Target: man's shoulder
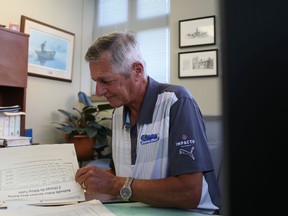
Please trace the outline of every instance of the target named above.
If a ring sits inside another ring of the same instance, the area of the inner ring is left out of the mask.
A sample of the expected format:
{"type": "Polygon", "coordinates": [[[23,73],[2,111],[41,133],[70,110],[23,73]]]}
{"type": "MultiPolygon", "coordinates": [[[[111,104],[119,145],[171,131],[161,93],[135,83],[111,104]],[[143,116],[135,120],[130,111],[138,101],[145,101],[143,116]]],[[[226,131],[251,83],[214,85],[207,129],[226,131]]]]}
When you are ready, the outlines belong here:
{"type": "Polygon", "coordinates": [[[160,84],[160,85],[159,89],[161,93],[168,92],[173,92],[176,96],[178,98],[192,98],[192,97],[191,93],[187,90],[188,89],[180,85],[170,84],[160,84]]]}

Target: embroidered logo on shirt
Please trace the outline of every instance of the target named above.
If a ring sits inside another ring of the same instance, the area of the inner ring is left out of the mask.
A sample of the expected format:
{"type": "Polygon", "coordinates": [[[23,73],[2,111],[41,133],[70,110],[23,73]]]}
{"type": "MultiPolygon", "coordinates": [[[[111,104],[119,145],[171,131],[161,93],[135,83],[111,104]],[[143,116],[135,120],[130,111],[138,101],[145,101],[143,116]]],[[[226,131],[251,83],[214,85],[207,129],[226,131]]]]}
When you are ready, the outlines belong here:
{"type": "Polygon", "coordinates": [[[193,159],[194,161],[195,159],[195,158],[193,154],[193,151],[195,147],[191,147],[191,149],[192,150],[188,151],[184,149],[179,149],[179,154],[183,154],[187,155],[193,159]]]}
{"type": "Polygon", "coordinates": [[[145,134],[141,136],[141,139],[140,144],[143,145],[150,143],[156,142],[160,139],[159,138],[157,134],[153,134],[147,135],[149,134],[145,134]]]}
{"type": "Polygon", "coordinates": [[[182,138],[182,140],[177,142],[176,141],[176,146],[182,146],[180,147],[185,146],[183,147],[188,146],[192,146],[190,145],[195,144],[195,140],[191,139],[188,139],[188,136],[184,134],[183,134],[181,138],[182,138]]]}
{"type": "Polygon", "coordinates": [[[195,144],[196,143],[194,139],[188,139],[188,136],[184,134],[181,137],[181,141],[176,142],[176,146],[178,146],[182,148],[180,149],[179,150],[179,154],[184,154],[189,156],[190,157],[194,160],[195,160],[195,158],[193,154],[194,148],[196,147],[192,146],[192,144],[195,144]],[[186,150],[188,146],[189,147],[191,146],[191,150],[190,151],[186,150]],[[186,148],[186,149],[183,148],[187,147],[186,148]]]}

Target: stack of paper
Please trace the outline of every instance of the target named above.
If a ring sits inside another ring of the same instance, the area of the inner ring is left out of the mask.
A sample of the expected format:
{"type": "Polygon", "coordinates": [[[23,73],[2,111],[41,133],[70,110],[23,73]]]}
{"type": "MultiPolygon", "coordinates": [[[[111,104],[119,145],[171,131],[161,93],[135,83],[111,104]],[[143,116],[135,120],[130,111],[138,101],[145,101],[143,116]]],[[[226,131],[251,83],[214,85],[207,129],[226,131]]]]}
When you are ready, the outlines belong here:
{"type": "Polygon", "coordinates": [[[116,216],[112,212],[105,207],[100,201],[96,200],[90,200],[92,201],[83,202],[78,204],[62,206],[46,207],[39,207],[23,205],[12,205],[6,210],[1,211],[0,214],[2,216],[41,216],[73,216],[77,215],[86,216],[116,216]]]}
{"type": "Polygon", "coordinates": [[[98,215],[99,216],[116,216],[98,200],[85,201],[84,191],[81,187],[75,180],[75,174],[79,167],[73,142],[66,144],[45,144],[17,147],[19,148],[4,148],[0,150],[0,216],[20,216],[73,216],[77,215],[86,216],[98,215]]]}
{"type": "Polygon", "coordinates": [[[19,105],[15,105],[11,106],[0,106],[0,112],[19,112],[21,108],[19,105]]]}
{"type": "Polygon", "coordinates": [[[32,139],[31,137],[21,136],[0,136],[0,147],[13,147],[27,145],[31,145],[31,139],[32,139]]]}

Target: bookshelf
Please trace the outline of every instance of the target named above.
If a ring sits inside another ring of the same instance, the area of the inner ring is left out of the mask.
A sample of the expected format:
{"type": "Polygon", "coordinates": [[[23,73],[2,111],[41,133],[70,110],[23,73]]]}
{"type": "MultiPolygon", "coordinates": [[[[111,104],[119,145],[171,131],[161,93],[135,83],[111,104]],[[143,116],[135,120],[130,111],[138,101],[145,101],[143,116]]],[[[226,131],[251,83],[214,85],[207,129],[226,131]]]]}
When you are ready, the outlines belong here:
{"type": "MultiPolygon", "coordinates": [[[[24,33],[15,31],[5,28],[0,27],[0,86],[0,106],[7,106],[18,105],[21,107],[21,111],[25,112],[26,108],[26,94],[28,71],[28,53],[29,35],[24,33]]],[[[21,135],[24,135],[25,127],[25,114],[21,118],[21,135]]]]}

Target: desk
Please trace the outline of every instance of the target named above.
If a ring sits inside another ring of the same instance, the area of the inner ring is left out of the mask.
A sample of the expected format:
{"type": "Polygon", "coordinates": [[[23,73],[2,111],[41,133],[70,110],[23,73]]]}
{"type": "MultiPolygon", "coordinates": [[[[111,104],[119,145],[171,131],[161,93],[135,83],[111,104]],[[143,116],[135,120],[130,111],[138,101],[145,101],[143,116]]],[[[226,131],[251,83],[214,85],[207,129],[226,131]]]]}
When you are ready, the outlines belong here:
{"type": "MultiPolygon", "coordinates": [[[[106,200],[104,204],[105,207],[109,210],[116,216],[169,216],[210,216],[210,215],[193,212],[188,211],[179,209],[171,208],[158,208],[139,202],[129,202],[113,203],[112,200],[106,200]]],[[[101,195],[101,200],[102,199],[106,199],[110,196],[106,195],[101,195]]],[[[2,211],[4,212],[7,209],[2,208],[2,209],[0,207],[0,215],[2,215],[1,212],[2,211]]],[[[117,199],[114,198],[113,201],[120,201],[117,197],[117,199]]],[[[70,213],[67,213],[67,215],[72,215],[71,211],[70,213]]],[[[89,195],[89,199],[90,198],[94,197],[91,195],[89,195]]],[[[100,196],[98,195],[94,195],[95,198],[100,196]]],[[[23,214],[26,215],[28,214],[23,214]]]]}
{"type": "Polygon", "coordinates": [[[85,194],[86,200],[97,199],[101,201],[105,206],[107,208],[113,213],[117,216],[148,216],[146,215],[153,216],[207,216],[207,214],[203,214],[189,211],[180,209],[170,208],[158,208],[139,202],[128,202],[122,201],[121,203],[121,197],[115,197],[110,195],[102,194],[95,194],[91,195],[85,194]]]}
{"type": "Polygon", "coordinates": [[[145,216],[149,215],[150,216],[206,216],[208,215],[204,214],[177,209],[167,208],[160,208],[152,207],[148,205],[138,202],[132,202],[130,203],[114,203],[104,204],[109,210],[117,216],[145,216]]]}

